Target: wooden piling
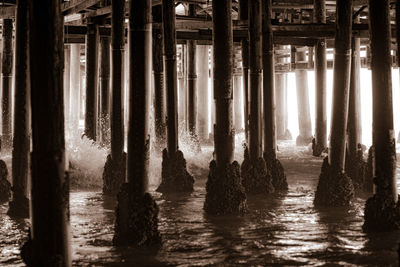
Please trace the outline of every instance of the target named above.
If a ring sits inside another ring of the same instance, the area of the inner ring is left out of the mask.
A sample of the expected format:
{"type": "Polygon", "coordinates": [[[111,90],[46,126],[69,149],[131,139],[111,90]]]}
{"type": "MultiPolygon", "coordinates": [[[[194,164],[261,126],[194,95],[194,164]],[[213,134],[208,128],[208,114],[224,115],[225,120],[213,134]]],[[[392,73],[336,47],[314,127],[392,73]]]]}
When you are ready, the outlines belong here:
{"type": "Polygon", "coordinates": [[[12,38],[13,28],[13,24],[12,19],[3,19],[2,37],[3,41],[2,64],[2,138],[1,147],[3,150],[7,150],[11,149],[12,145],[12,117],[11,119],[12,97],[11,95],[12,91],[12,77],[13,55],[12,38]]]}
{"type": "Polygon", "coordinates": [[[130,93],[129,104],[128,143],[127,168],[128,183],[123,184],[118,195],[118,205],[116,211],[116,220],[114,240],[114,244],[120,246],[132,245],[135,246],[158,246],[161,240],[158,230],[158,207],[152,197],[148,192],[148,172],[150,143],[149,126],[149,112],[151,87],[152,45],[152,17],[151,12],[152,8],[150,0],[137,0],[129,2],[129,59],[130,63],[129,74],[130,78],[129,83],[129,89],[130,93]]]}
{"type": "MultiPolygon", "coordinates": [[[[158,146],[157,150],[160,151],[164,147],[166,139],[166,129],[165,125],[166,113],[165,92],[164,79],[163,54],[163,44],[162,29],[153,29],[153,64],[154,86],[154,118],[155,136],[156,138],[155,142],[158,146]]],[[[159,6],[153,7],[153,21],[155,22],[162,23],[162,8],[160,4],[159,6]]]]}
{"type": "Polygon", "coordinates": [[[85,133],[86,137],[96,142],[97,114],[97,85],[98,63],[98,50],[99,38],[98,25],[91,23],[87,25],[86,46],[86,99],[85,122],[85,133]]]}
{"type": "MultiPolygon", "coordinates": [[[[296,81],[297,95],[298,117],[299,131],[299,135],[296,140],[296,145],[307,145],[311,143],[312,139],[312,131],[310,109],[309,105],[308,82],[308,77],[307,70],[303,69],[295,69],[296,81]]],[[[296,63],[307,63],[306,52],[304,48],[297,48],[301,50],[296,52],[296,63]]]]}
{"type": "MultiPolygon", "coordinates": [[[[320,156],[322,152],[327,148],[327,113],[326,108],[327,104],[326,95],[327,94],[326,87],[326,73],[327,69],[326,52],[326,39],[319,39],[315,45],[315,59],[314,63],[315,75],[315,89],[316,94],[315,103],[316,107],[315,112],[315,136],[313,142],[313,156],[320,156]]],[[[314,23],[326,23],[326,0],[314,0],[314,23]]]]}
{"type": "MultiPolygon", "coordinates": [[[[242,79],[243,87],[242,85],[243,91],[243,107],[244,123],[246,143],[250,142],[248,137],[249,129],[249,42],[248,38],[243,38],[241,42],[242,50],[242,79]]],[[[239,18],[242,20],[248,20],[248,0],[239,0],[239,18]]]]}
{"type": "Polygon", "coordinates": [[[70,84],[71,88],[70,93],[71,91],[70,98],[70,126],[70,130],[79,128],[79,124],[81,108],[80,104],[81,102],[81,75],[80,66],[81,68],[80,59],[80,52],[81,44],[71,44],[70,65],[70,84]]]}
{"type": "Polygon", "coordinates": [[[100,107],[100,114],[99,118],[100,122],[100,143],[103,145],[108,145],[110,142],[109,130],[110,128],[110,70],[110,37],[106,36],[102,36],[100,39],[100,56],[99,75],[100,107]]]}
{"type": "Polygon", "coordinates": [[[255,161],[262,156],[261,125],[261,99],[262,65],[262,39],[261,31],[262,33],[261,23],[262,19],[261,12],[261,0],[251,0],[249,4],[249,69],[250,79],[249,83],[250,101],[249,139],[249,152],[251,161],[255,161]]]}
{"type": "Polygon", "coordinates": [[[373,145],[374,149],[373,156],[373,173],[375,188],[375,193],[373,197],[367,200],[364,216],[365,220],[363,230],[367,232],[376,231],[389,231],[399,229],[398,219],[400,215],[395,172],[396,162],[396,155],[393,122],[391,60],[391,34],[389,0],[368,0],[369,16],[369,28],[371,43],[371,59],[373,102],[373,145]]]}
{"type": "Polygon", "coordinates": [[[335,36],[335,51],[334,58],[335,62],[334,67],[333,91],[332,114],[331,129],[329,151],[329,163],[333,169],[343,171],[344,167],[346,140],[346,133],[348,112],[349,94],[350,79],[351,57],[351,37],[352,15],[352,2],[342,0],[337,2],[336,14],[338,27],[335,36]]]}
{"type": "Polygon", "coordinates": [[[167,95],[167,149],[169,154],[171,155],[175,154],[178,149],[178,144],[177,101],[177,74],[176,49],[175,16],[175,8],[174,1],[170,0],[163,0],[163,23],[165,62],[166,71],[165,69],[166,78],[165,76],[167,95]]]}
{"type": "Polygon", "coordinates": [[[30,6],[29,22],[30,30],[30,74],[32,118],[32,182],[31,201],[32,209],[32,223],[30,240],[22,248],[21,254],[28,266],[71,266],[69,222],[69,182],[65,170],[64,110],[63,103],[63,76],[64,58],[63,17],[61,13],[61,1],[46,0],[41,2],[31,1],[30,6]]]}
{"type": "Polygon", "coordinates": [[[65,117],[66,127],[68,127],[70,122],[70,100],[71,92],[70,79],[71,73],[70,69],[71,69],[70,65],[71,61],[71,46],[69,45],[64,45],[64,111],[65,117]]]}
{"type": "Polygon", "coordinates": [[[29,117],[30,113],[29,96],[30,89],[28,60],[29,54],[29,50],[28,5],[28,0],[18,0],[17,5],[16,27],[15,78],[14,128],[13,135],[12,167],[13,193],[13,199],[9,204],[9,209],[8,213],[10,216],[26,218],[29,217],[29,201],[27,197],[27,188],[30,148],[30,122],[29,117]]]}
{"type": "Polygon", "coordinates": [[[200,141],[204,142],[209,139],[208,133],[208,126],[209,116],[208,105],[210,100],[208,83],[209,81],[209,45],[197,45],[197,53],[196,57],[198,77],[197,79],[198,97],[198,114],[197,112],[198,120],[198,133],[200,141]]]}

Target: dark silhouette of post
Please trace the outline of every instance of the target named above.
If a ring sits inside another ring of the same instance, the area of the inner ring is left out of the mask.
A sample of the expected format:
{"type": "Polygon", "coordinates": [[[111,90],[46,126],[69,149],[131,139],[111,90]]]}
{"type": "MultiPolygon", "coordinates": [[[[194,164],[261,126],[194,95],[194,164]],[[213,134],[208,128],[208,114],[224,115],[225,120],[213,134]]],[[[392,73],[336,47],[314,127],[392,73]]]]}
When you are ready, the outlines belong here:
{"type": "Polygon", "coordinates": [[[373,145],[374,149],[373,164],[373,173],[375,188],[375,193],[373,197],[367,200],[364,216],[365,220],[363,230],[367,232],[378,231],[387,231],[399,229],[399,224],[400,208],[398,202],[398,198],[395,173],[396,159],[395,140],[393,126],[392,87],[391,64],[391,37],[390,14],[389,5],[390,1],[386,0],[369,0],[368,4],[369,12],[369,28],[371,43],[371,62],[372,78],[373,100],[373,145]]]}
{"type": "MultiPolygon", "coordinates": [[[[315,82],[316,94],[315,103],[316,107],[315,114],[315,136],[313,140],[313,156],[320,156],[323,151],[327,148],[327,130],[326,93],[326,72],[327,68],[326,53],[326,39],[320,39],[316,42],[315,49],[315,60],[314,64],[315,74],[315,82]]],[[[314,0],[314,23],[326,23],[326,7],[325,0],[314,0]]]]}
{"type": "MultiPolygon", "coordinates": [[[[295,69],[296,80],[297,96],[298,113],[299,135],[296,140],[296,145],[309,145],[312,141],[312,131],[310,109],[309,103],[308,84],[308,78],[306,69],[295,69]]],[[[295,55],[296,63],[309,63],[310,59],[307,62],[306,52],[304,47],[302,48],[299,47],[295,55]]]]}
{"type": "MultiPolygon", "coordinates": [[[[166,139],[166,127],[165,123],[166,117],[165,89],[164,82],[163,52],[163,46],[162,29],[153,29],[153,64],[154,86],[154,119],[155,135],[156,139],[154,143],[155,143],[157,147],[157,151],[160,152],[165,145],[166,139]]],[[[162,5],[157,6],[153,7],[153,21],[158,23],[162,23],[162,5]]]]}
{"type": "Polygon", "coordinates": [[[112,24],[111,33],[112,59],[111,78],[112,82],[111,87],[111,119],[110,124],[111,128],[111,152],[107,157],[106,163],[104,168],[103,177],[103,193],[110,195],[116,195],[120,189],[120,185],[125,181],[126,173],[126,153],[123,152],[124,142],[124,129],[122,104],[122,95],[124,88],[124,79],[123,70],[125,50],[125,35],[124,30],[125,8],[125,0],[112,0],[112,24]]]}
{"type": "Polygon", "coordinates": [[[30,2],[29,24],[30,28],[30,73],[32,120],[32,188],[31,195],[32,215],[31,220],[32,224],[30,237],[21,250],[22,257],[28,266],[71,266],[69,222],[69,183],[65,168],[64,109],[63,102],[63,79],[64,57],[63,19],[60,1],[45,0],[40,2],[34,1],[30,2]]]}
{"type": "Polygon", "coordinates": [[[116,211],[116,220],[115,227],[114,244],[120,246],[130,245],[139,246],[157,246],[160,242],[160,235],[158,231],[158,207],[152,197],[148,192],[148,172],[150,143],[149,126],[149,100],[151,89],[152,41],[152,31],[151,0],[136,0],[129,3],[129,59],[130,63],[129,74],[130,78],[129,83],[129,89],[130,93],[129,104],[128,141],[127,166],[127,177],[128,182],[123,184],[118,195],[118,205],[116,211]]]}
{"type": "MultiPolygon", "coordinates": [[[[178,151],[178,128],[177,119],[178,115],[177,110],[177,88],[176,53],[175,12],[174,1],[168,0],[163,2],[163,23],[165,63],[166,70],[165,71],[166,77],[165,77],[167,93],[167,148],[168,154],[173,155],[178,151]]],[[[182,57],[183,59],[183,52],[182,57]]]]}
{"type": "Polygon", "coordinates": [[[215,158],[210,164],[210,171],[206,187],[207,191],[206,199],[204,205],[204,209],[207,213],[217,215],[229,213],[242,213],[247,209],[246,198],[243,186],[241,185],[240,168],[239,164],[235,160],[233,163],[234,141],[234,134],[232,116],[232,87],[233,55],[233,34],[231,13],[232,11],[232,0],[219,0],[212,2],[213,32],[213,68],[214,96],[216,103],[216,123],[214,126],[214,136],[215,158]]]}
{"type": "Polygon", "coordinates": [[[87,25],[86,46],[86,99],[85,122],[85,133],[86,137],[96,142],[97,114],[97,85],[98,63],[98,54],[99,36],[98,25],[91,23],[87,25]]]}
{"type": "Polygon", "coordinates": [[[264,143],[264,150],[263,157],[266,163],[267,168],[272,177],[272,184],[275,190],[287,190],[288,186],[283,168],[276,156],[276,138],[275,103],[275,88],[274,77],[275,73],[274,66],[274,55],[273,36],[271,23],[272,5],[271,0],[263,0],[262,7],[262,45],[263,83],[263,87],[264,133],[263,137],[264,143]]]}
{"type": "Polygon", "coordinates": [[[29,57],[28,24],[28,0],[18,0],[17,5],[16,28],[16,40],[15,44],[16,49],[15,58],[15,87],[14,122],[12,161],[13,199],[9,204],[9,209],[8,213],[10,216],[26,218],[29,217],[29,201],[27,197],[27,184],[29,164],[30,144],[30,139],[29,135],[30,129],[30,122],[29,118],[30,112],[29,98],[30,84],[28,80],[29,76],[28,57],[29,57]]]}
{"type": "MultiPolygon", "coordinates": [[[[197,135],[197,81],[196,54],[197,42],[194,40],[187,41],[188,53],[188,60],[187,62],[188,68],[188,124],[189,132],[196,143],[197,135]]],[[[196,14],[195,9],[195,5],[191,4],[190,3],[188,15],[194,17],[196,14]]]]}
{"type": "MultiPolygon", "coordinates": [[[[249,102],[249,42],[248,38],[243,38],[241,42],[242,50],[242,60],[243,94],[243,99],[244,123],[246,143],[249,143],[249,136],[248,138],[249,130],[249,110],[248,106],[249,102]]],[[[248,20],[248,0],[239,0],[239,20],[248,20]]]]}
{"type": "Polygon", "coordinates": [[[102,36],[100,39],[100,53],[99,76],[99,80],[100,102],[100,114],[99,118],[100,122],[100,143],[105,146],[109,145],[110,141],[109,131],[110,127],[110,65],[110,37],[106,36],[102,36]]]}
{"type": "Polygon", "coordinates": [[[4,19],[3,22],[2,35],[3,41],[2,64],[2,137],[1,148],[4,150],[8,150],[12,148],[12,120],[11,116],[12,98],[12,77],[13,55],[12,38],[13,28],[13,24],[12,19],[4,19]]]}
{"type": "Polygon", "coordinates": [[[334,64],[332,115],[329,154],[328,158],[324,160],[314,201],[315,205],[332,206],[345,206],[350,204],[354,194],[354,188],[351,180],[344,171],[345,163],[346,132],[348,113],[350,78],[351,56],[352,1],[338,0],[336,4],[336,24],[334,64]]]}
{"type": "Polygon", "coordinates": [[[261,20],[262,22],[261,9],[261,0],[250,0],[249,3],[249,69],[250,79],[249,83],[250,101],[249,139],[249,153],[251,161],[255,161],[262,156],[261,125],[261,97],[262,75],[262,27],[261,20]]]}
{"type": "Polygon", "coordinates": [[[176,43],[175,20],[176,16],[175,11],[175,4],[173,0],[162,0],[163,16],[163,33],[165,57],[165,67],[167,98],[167,148],[163,150],[162,173],[162,181],[157,190],[158,191],[164,193],[185,192],[189,192],[193,191],[194,178],[187,172],[186,165],[186,161],[183,154],[178,148],[178,128],[177,95],[177,71],[176,48],[176,43]]]}

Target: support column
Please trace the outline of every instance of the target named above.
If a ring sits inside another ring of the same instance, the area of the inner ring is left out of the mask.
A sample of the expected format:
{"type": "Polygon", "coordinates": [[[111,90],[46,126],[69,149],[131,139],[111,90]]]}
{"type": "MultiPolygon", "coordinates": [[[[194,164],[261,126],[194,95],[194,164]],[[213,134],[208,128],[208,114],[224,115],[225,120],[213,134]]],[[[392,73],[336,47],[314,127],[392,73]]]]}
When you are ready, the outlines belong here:
{"type": "Polygon", "coordinates": [[[268,194],[274,191],[271,174],[268,172],[264,158],[262,156],[262,147],[261,106],[262,71],[262,0],[249,0],[249,12],[248,16],[249,20],[249,75],[250,109],[249,132],[249,149],[246,148],[244,154],[244,160],[242,164],[241,171],[243,178],[243,185],[248,193],[261,193],[268,194]]]}
{"type": "Polygon", "coordinates": [[[179,133],[182,133],[186,131],[185,125],[186,125],[186,97],[185,76],[185,65],[184,60],[185,50],[185,45],[181,44],[181,50],[179,66],[179,74],[178,78],[179,86],[179,102],[177,102],[178,108],[178,127],[179,133]]]}
{"type": "MultiPolygon", "coordinates": [[[[276,134],[278,140],[291,140],[292,138],[290,131],[288,129],[288,124],[287,101],[287,73],[279,72],[281,73],[275,73],[275,80],[276,104],[277,102],[276,109],[276,134]]],[[[277,63],[284,63],[285,59],[282,57],[277,57],[277,63]]],[[[277,46],[277,50],[284,50],[286,46],[277,46]]]]}
{"type": "Polygon", "coordinates": [[[99,118],[100,122],[100,141],[101,145],[106,146],[110,145],[110,136],[109,132],[110,128],[110,75],[110,37],[104,36],[100,38],[100,50],[101,58],[100,56],[99,79],[100,83],[99,87],[100,93],[100,114],[99,118]]]}
{"type": "Polygon", "coordinates": [[[161,241],[160,235],[158,231],[158,207],[156,203],[148,192],[148,173],[150,141],[149,132],[149,111],[151,86],[152,46],[152,23],[151,10],[152,6],[150,0],[136,0],[129,3],[129,36],[130,40],[129,47],[130,75],[129,87],[130,93],[129,106],[127,173],[128,182],[123,184],[118,195],[118,205],[116,209],[116,218],[115,233],[113,241],[115,245],[122,246],[130,245],[137,246],[159,246],[161,241]]]}
{"type": "Polygon", "coordinates": [[[124,147],[124,115],[122,107],[123,106],[124,78],[123,72],[125,49],[125,29],[124,25],[125,11],[125,0],[112,0],[111,42],[112,49],[111,88],[111,119],[110,123],[111,137],[111,152],[108,156],[104,167],[103,178],[103,193],[107,195],[116,195],[118,192],[122,183],[125,182],[126,174],[126,153],[123,151],[124,147]]]}
{"type": "Polygon", "coordinates": [[[198,120],[198,133],[200,142],[205,142],[209,140],[208,131],[208,119],[209,115],[208,106],[210,99],[208,90],[209,90],[208,86],[209,72],[209,46],[205,45],[197,45],[197,52],[196,57],[198,77],[197,79],[198,97],[198,114],[197,112],[198,120]]]}
{"type": "Polygon", "coordinates": [[[29,218],[29,200],[27,197],[27,184],[29,164],[30,144],[29,130],[30,126],[29,119],[30,111],[30,107],[28,99],[29,96],[30,84],[28,80],[29,76],[28,58],[29,54],[28,29],[28,4],[27,0],[18,0],[17,5],[16,28],[16,40],[15,44],[16,49],[15,58],[15,86],[14,121],[13,142],[12,161],[13,199],[9,204],[8,215],[14,217],[29,218]]]}
{"type": "MultiPolygon", "coordinates": [[[[295,69],[296,80],[297,94],[298,117],[299,131],[299,135],[296,139],[296,146],[306,146],[312,142],[312,131],[310,110],[309,103],[308,84],[307,69],[295,69]]],[[[301,48],[297,48],[296,57],[295,56],[296,63],[307,63],[307,60],[305,47],[301,48]]]]}
{"type": "Polygon", "coordinates": [[[12,92],[12,77],[13,55],[12,38],[13,26],[12,19],[3,19],[3,23],[2,36],[3,40],[2,71],[2,132],[1,148],[4,150],[10,150],[12,147],[12,116],[11,118],[12,98],[11,94],[12,92]]]}
{"type": "Polygon", "coordinates": [[[242,116],[243,108],[241,104],[241,99],[242,83],[241,78],[242,72],[240,66],[240,61],[241,55],[240,50],[235,48],[234,51],[234,57],[233,62],[234,60],[233,81],[233,90],[234,122],[234,128],[236,133],[237,133],[243,130],[242,127],[242,116]]]}
{"type": "Polygon", "coordinates": [[[213,70],[214,74],[214,96],[216,103],[216,123],[214,126],[214,132],[215,160],[211,161],[210,166],[210,171],[207,183],[207,192],[204,205],[204,209],[207,213],[216,215],[238,213],[242,213],[246,211],[247,206],[246,196],[243,186],[241,185],[240,166],[236,161],[233,161],[234,151],[234,134],[232,118],[232,103],[233,37],[232,20],[231,16],[232,4],[232,0],[220,0],[212,2],[213,32],[213,56],[214,66],[213,70]]]}
{"type": "Polygon", "coordinates": [[[329,156],[324,160],[314,201],[314,205],[325,206],[348,206],[354,195],[354,188],[351,180],[344,171],[346,139],[346,132],[348,112],[350,77],[351,57],[351,38],[352,16],[352,2],[345,0],[338,0],[336,6],[336,20],[338,25],[336,26],[335,43],[334,66],[332,116],[329,152],[329,156]]]}
{"type": "Polygon", "coordinates": [[[70,97],[71,93],[70,78],[70,69],[71,49],[70,45],[64,45],[64,96],[64,106],[65,122],[67,129],[70,125],[70,97]]]}
{"type": "MultiPolygon", "coordinates": [[[[155,135],[156,139],[154,142],[157,152],[160,153],[165,146],[166,142],[166,129],[165,120],[166,116],[165,93],[164,78],[163,55],[163,46],[162,29],[153,29],[153,64],[154,86],[154,119],[155,135]]],[[[153,7],[153,21],[158,23],[162,23],[162,9],[161,4],[157,6],[153,7]]]]}
{"type": "Polygon", "coordinates": [[[264,130],[264,151],[263,156],[269,171],[272,177],[272,184],[276,190],[287,190],[288,186],[283,167],[276,156],[276,142],[275,99],[274,77],[275,73],[274,66],[274,54],[273,35],[271,23],[272,5],[271,0],[264,0],[262,7],[263,16],[262,25],[262,44],[263,83],[264,130]]]}
{"type": "Polygon", "coordinates": [[[64,111],[63,100],[63,72],[64,62],[63,17],[61,11],[61,1],[46,0],[40,2],[34,1],[30,2],[29,24],[30,28],[30,72],[32,119],[32,188],[31,195],[32,215],[31,219],[32,225],[29,239],[21,249],[21,255],[28,266],[71,266],[69,210],[69,186],[68,175],[65,171],[64,111]]]}
{"type": "Polygon", "coordinates": [[[372,177],[367,177],[367,170],[368,166],[363,157],[363,147],[361,144],[361,133],[362,129],[361,122],[361,107],[360,84],[360,39],[352,37],[352,49],[351,72],[350,82],[349,103],[349,110],[347,128],[347,147],[345,165],[346,172],[352,180],[355,189],[362,189],[367,192],[372,192],[372,177]]]}
{"type": "MultiPolygon", "coordinates": [[[[327,94],[326,87],[326,73],[327,69],[326,52],[326,39],[319,39],[315,45],[315,62],[314,66],[315,74],[315,96],[316,94],[315,103],[316,107],[315,112],[315,135],[313,141],[313,156],[320,156],[322,152],[326,150],[327,146],[327,114],[326,109],[327,105],[326,94],[327,94]]],[[[314,0],[314,23],[326,23],[326,7],[325,0],[314,0]]]]}
{"type": "Polygon", "coordinates": [[[88,24],[87,28],[86,43],[86,99],[85,122],[85,134],[87,138],[91,140],[96,141],[96,134],[97,112],[97,91],[98,57],[98,50],[99,38],[98,25],[94,24],[88,24]]]}
{"type": "Polygon", "coordinates": [[[163,12],[163,29],[166,75],[167,105],[167,148],[163,150],[162,175],[162,181],[157,191],[164,193],[183,192],[189,192],[193,191],[194,178],[187,172],[186,165],[186,161],[183,154],[179,149],[178,144],[178,134],[177,89],[177,71],[176,48],[175,20],[176,16],[175,11],[175,5],[174,0],[163,0],[162,4],[163,12]]]}
{"type": "MultiPolygon", "coordinates": [[[[70,117],[71,123],[70,121],[71,130],[77,130],[79,127],[80,112],[81,92],[81,84],[80,61],[80,44],[71,44],[70,67],[70,84],[71,88],[70,93],[71,91],[70,100],[70,117]]],[[[80,137],[80,132],[79,135],[80,137]]]]}
{"type": "MultiPolygon", "coordinates": [[[[242,79],[243,87],[243,107],[244,123],[246,143],[249,144],[249,110],[248,106],[249,100],[249,80],[248,76],[249,66],[249,42],[248,37],[242,39],[241,43],[242,49],[242,73],[243,81],[242,79]]],[[[248,0],[239,0],[239,16],[240,20],[248,20],[248,0]]]]}
{"type": "Polygon", "coordinates": [[[375,188],[375,193],[373,197],[368,199],[365,208],[364,217],[365,221],[363,227],[364,232],[381,231],[388,231],[400,229],[400,207],[399,207],[395,173],[396,159],[395,140],[393,126],[393,120],[391,62],[391,55],[390,53],[391,41],[389,0],[369,0],[369,27],[371,42],[371,62],[372,78],[373,100],[373,145],[374,149],[373,166],[374,166],[373,173],[375,188]]]}

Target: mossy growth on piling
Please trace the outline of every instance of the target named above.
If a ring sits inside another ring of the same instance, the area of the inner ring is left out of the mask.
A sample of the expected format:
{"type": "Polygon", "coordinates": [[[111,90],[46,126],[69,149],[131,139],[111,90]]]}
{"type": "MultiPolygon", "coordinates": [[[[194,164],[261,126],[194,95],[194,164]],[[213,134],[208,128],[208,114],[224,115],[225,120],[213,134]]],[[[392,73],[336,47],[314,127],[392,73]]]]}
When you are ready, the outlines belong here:
{"type": "Polygon", "coordinates": [[[117,161],[112,159],[111,154],[108,155],[106,161],[102,177],[103,179],[103,193],[106,195],[116,196],[120,189],[121,184],[125,182],[126,174],[126,156],[127,156],[125,152],[123,152],[121,160],[117,161]]]}
{"type": "Polygon", "coordinates": [[[357,153],[355,157],[351,157],[349,153],[346,153],[345,171],[351,179],[355,190],[358,191],[372,192],[372,177],[368,173],[368,163],[364,161],[363,154],[363,147],[359,143],[357,153]]]}
{"type": "Polygon", "coordinates": [[[11,196],[11,185],[7,178],[8,176],[8,170],[6,164],[3,160],[0,160],[0,203],[8,202],[11,196]]]}
{"type": "Polygon", "coordinates": [[[315,138],[313,138],[311,144],[312,142],[312,152],[313,156],[317,157],[322,156],[320,155],[324,152],[327,152],[327,148],[322,145],[319,143],[317,143],[315,138]]]}
{"type": "Polygon", "coordinates": [[[209,214],[213,215],[236,214],[244,214],[247,210],[247,199],[244,187],[243,188],[240,172],[240,166],[236,160],[231,164],[227,164],[226,166],[218,168],[215,160],[210,162],[210,170],[206,186],[207,193],[204,205],[204,210],[209,214]]]}
{"type": "Polygon", "coordinates": [[[113,244],[117,246],[158,247],[161,245],[161,236],[158,230],[158,216],[159,208],[149,193],[142,194],[135,192],[130,184],[125,183],[121,185],[121,190],[118,194],[118,204],[116,208],[116,215],[115,232],[113,240],[113,244]]]}
{"type": "Polygon", "coordinates": [[[276,158],[275,153],[274,154],[270,154],[265,152],[263,156],[266,163],[267,169],[270,173],[272,178],[272,184],[275,189],[275,191],[284,191],[288,190],[288,185],[285,173],[282,165],[280,161],[276,158]]]}
{"type": "Polygon", "coordinates": [[[329,157],[325,157],[322,166],[318,184],[316,192],[315,191],[314,205],[319,206],[328,206],[333,207],[348,206],[352,200],[354,196],[354,189],[353,184],[350,177],[345,173],[339,170],[332,168],[329,163],[328,158],[329,157]]]}
{"type": "Polygon", "coordinates": [[[244,156],[244,160],[241,167],[241,171],[243,180],[243,185],[247,193],[258,194],[267,194],[274,193],[275,189],[272,182],[272,178],[271,174],[267,168],[266,162],[263,158],[259,158],[254,162],[251,161],[247,147],[245,147],[244,156]]]}
{"type": "Polygon", "coordinates": [[[20,195],[22,196],[15,196],[15,193],[13,196],[13,200],[9,202],[9,209],[7,213],[10,217],[19,218],[29,218],[29,200],[26,196],[20,195]]]}
{"type": "Polygon", "coordinates": [[[163,150],[162,173],[162,181],[160,185],[157,189],[158,192],[165,193],[189,192],[193,192],[194,177],[188,173],[185,159],[183,153],[179,150],[170,157],[166,149],[163,150]]]}

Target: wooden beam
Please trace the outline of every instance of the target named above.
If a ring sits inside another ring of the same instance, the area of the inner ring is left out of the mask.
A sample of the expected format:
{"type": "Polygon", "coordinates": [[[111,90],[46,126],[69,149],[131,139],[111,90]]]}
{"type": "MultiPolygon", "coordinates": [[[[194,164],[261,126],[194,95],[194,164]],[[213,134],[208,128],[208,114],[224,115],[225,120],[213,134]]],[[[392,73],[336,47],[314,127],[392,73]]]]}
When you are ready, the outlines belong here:
{"type": "Polygon", "coordinates": [[[64,16],[67,15],[77,13],[88,8],[93,6],[99,3],[101,1],[99,0],[71,0],[71,1],[63,3],[61,9],[62,9],[62,13],[64,16]]]}
{"type": "Polygon", "coordinates": [[[16,7],[14,6],[0,6],[0,18],[3,19],[11,19],[15,17],[16,11],[16,7]]]}

